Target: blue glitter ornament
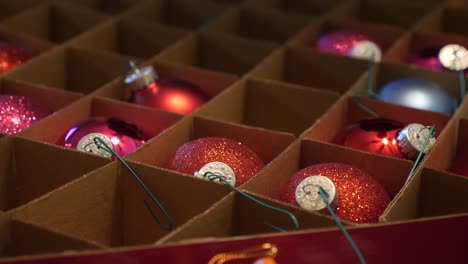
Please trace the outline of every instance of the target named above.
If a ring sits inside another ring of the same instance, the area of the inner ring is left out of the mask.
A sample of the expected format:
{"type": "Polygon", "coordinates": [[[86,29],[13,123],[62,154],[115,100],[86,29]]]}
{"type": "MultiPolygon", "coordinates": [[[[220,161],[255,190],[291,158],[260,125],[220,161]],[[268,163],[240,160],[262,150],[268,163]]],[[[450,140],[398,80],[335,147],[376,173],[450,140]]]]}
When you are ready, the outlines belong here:
{"type": "Polygon", "coordinates": [[[434,82],[424,79],[410,78],[406,78],[393,81],[386,84],[380,89],[378,93],[383,101],[423,110],[443,113],[451,115],[455,111],[456,99],[434,82]]]}

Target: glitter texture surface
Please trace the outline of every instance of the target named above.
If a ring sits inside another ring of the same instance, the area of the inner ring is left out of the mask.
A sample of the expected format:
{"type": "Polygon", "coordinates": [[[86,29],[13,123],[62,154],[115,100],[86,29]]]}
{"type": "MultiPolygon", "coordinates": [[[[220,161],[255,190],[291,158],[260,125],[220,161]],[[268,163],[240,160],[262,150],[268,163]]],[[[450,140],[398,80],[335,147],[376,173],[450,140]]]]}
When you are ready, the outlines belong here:
{"type": "Polygon", "coordinates": [[[339,31],[335,31],[327,33],[323,35],[318,39],[316,44],[317,48],[322,51],[339,54],[347,56],[352,48],[356,45],[356,43],[360,41],[367,40],[377,43],[377,42],[364,34],[345,30],[341,30],[339,31]]]}
{"type": "Polygon", "coordinates": [[[340,219],[360,223],[375,223],[386,208],[390,201],[390,197],[384,189],[373,177],[361,170],[350,165],[335,163],[322,163],[324,164],[313,165],[299,171],[292,175],[279,194],[279,199],[294,205],[298,205],[295,198],[295,191],[300,182],[309,176],[318,175],[325,176],[332,180],[335,185],[338,194],[332,204],[337,215],[340,219]]]}
{"type": "Polygon", "coordinates": [[[21,64],[26,60],[26,54],[24,50],[24,49],[16,47],[12,45],[6,43],[0,42],[0,74],[1,74],[8,71],[21,64]]]}
{"type": "Polygon", "coordinates": [[[33,100],[23,96],[9,95],[0,95],[0,132],[9,135],[14,134],[28,127],[35,122],[47,116],[50,112],[49,110],[41,106],[35,102],[33,100]]]}
{"type": "Polygon", "coordinates": [[[166,162],[164,166],[165,168],[177,171],[181,173],[192,175],[203,167],[205,164],[216,161],[225,163],[234,171],[236,179],[236,186],[240,186],[258,172],[265,164],[256,153],[246,146],[239,142],[224,138],[214,137],[198,138],[181,146],[166,162]]]}

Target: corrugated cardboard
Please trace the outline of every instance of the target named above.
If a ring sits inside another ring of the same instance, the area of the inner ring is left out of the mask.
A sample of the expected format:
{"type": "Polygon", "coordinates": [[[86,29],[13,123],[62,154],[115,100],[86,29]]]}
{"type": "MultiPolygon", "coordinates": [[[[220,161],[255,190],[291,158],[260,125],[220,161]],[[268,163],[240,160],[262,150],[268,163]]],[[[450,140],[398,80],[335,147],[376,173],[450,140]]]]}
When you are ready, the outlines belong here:
{"type": "Polygon", "coordinates": [[[199,111],[197,115],[210,117],[230,122],[234,122],[242,124],[296,134],[300,135],[305,129],[309,127],[339,98],[338,94],[311,88],[273,81],[260,79],[249,79],[237,83],[225,93],[222,94],[214,99],[199,111]]]}
{"type": "Polygon", "coordinates": [[[39,84],[54,88],[68,90],[83,93],[89,93],[110,81],[119,76],[128,63],[129,58],[105,52],[73,47],[63,47],[52,51],[32,61],[23,67],[8,72],[5,76],[15,80],[19,80],[35,84],[39,84]]]}
{"type": "Polygon", "coordinates": [[[73,46],[89,48],[90,49],[102,50],[142,59],[146,59],[154,56],[163,50],[181,39],[188,34],[188,31],[179,29],[166,27],[162,25],[136,22],[129,19],[115,19],[101,25],[75,39],[72,43],[73,46]]]}
{"type": "Polygon", "coordinates": [[[313,19],[309,17],[293,14],[286,14],[272,10],[266,10],[259,8],[252,8],[244,7],[234,9],[221,17],[220,17],[206,27],[207,32],[208,31],[218,32],[241,36],[241,37],[273,42],[282,43],[286,41],[313,19]]]}
{"type": "Polygon", "coordinates": [[[15,208],[43,195],[91,171],[104,165],[110,161],[106,159],[78,152],[74,152],[22,138],[9,137],[4,139],[0,142],[0,151],[3,158],[0,173],[2,189],[1,206],[0,210],[5,211],[15,208]]]}
{"type": "Polygon", "coordinates": [[[15,32],[58,43],[64,42],[95,25],[105,20],[106,16],[96,13],[91,10],[69,5],[54,3],[56,4],[47,4],[45,3],[34,8],[28,9],[16,15],[2,21],[1,24],[5,29],[15,32]]]}
{"type": "Polygon", "coordinates": [[[278,50],[256,66],[248,75],[258,78],[272,80],[311,87],[322,90],[327,90],[340,93],[345,93],[358,79],[368,68],[368,63],[362,60],[351,60],[345,57],[319,52],[310,46],[305,48],[286,48],[278,50]],[[335,66],[340,64],[340,68],[335,66]]]}
{"type": "Polygon", "coordinates": [[[233,36],[222,34],[202,32],[193,35],[176,44],[159,54],[156,58],[169,62],[180,63],[207,69],[239,75],[243,75],[253,68],[258,63],[268,55],[275,50],[277,46],[271,43],[249,40],[233,36]]]}

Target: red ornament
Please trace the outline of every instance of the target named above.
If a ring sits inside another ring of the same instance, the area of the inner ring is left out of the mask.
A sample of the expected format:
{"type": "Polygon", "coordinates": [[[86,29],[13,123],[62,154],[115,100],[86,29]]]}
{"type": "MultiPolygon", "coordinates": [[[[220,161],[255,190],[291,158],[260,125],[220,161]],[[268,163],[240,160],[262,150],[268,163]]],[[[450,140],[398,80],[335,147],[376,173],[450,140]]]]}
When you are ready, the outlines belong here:
{"type": "Polygon", "coordinates": [[[303,208],[316,211],[325,209],[325,204],[318,192],[318,186],[321,186],[328,193],[330,203],[333,207],[338,218],[349,221],[360,223],[375,223],[386,208],[390,201],[390,197],[382,186],[371,176],[358,168],[343,164],[335,163],[325,163],[311,166],[294,173],[279,194],[279,199],[294,205],[299,205],[303,208]]]}
{"type": "Polygon", "coordinates": [[[7,43],[0,42],[0,74],[6,72],[23,63],[27,58],[25,50],[7,43]]]}
{"type": "Polygon", "coordinates": [[[236,186],[240,186],[258,172],[264,165],[263,161],[256,153],[246,146],[239,142],[224,138],[214,137],[206,137],[193,140],[183,145],[175,151],[167,161],[164,166],[168,169],[191,175],[209,171],[218,175],[222,175],[229,179],[233,179],[232,181],[228,180],[236,186]],[[211,165],[216,162],[225,164],[217,164],[211,165]]]}
{"type": "Polygon", "coordinates": [[[35,122],[45,117],[50,114],[50,111],[44,107],[40,105],[31,99],[23,96],[11,95],[0,95],[0,132],[9,135],[14,134],[28,127],[35,122]]]}
{"type": "Polygon", "coordinates": [[[59,144],[63,145],[68,148],[77,149],[83,151],[88,152],[107,157],[112,157],[112,155],[97,147],[94,142],[94,138],[97,137],[104,141],[110,148],[111,146],[117,154],[122,157],[133,151],[145,143],[144,136],[138,127],[123,120],[112,117],[107,118],[93,118],[85,121],[69,129],[64,138],[59,144]]]}
{"type": "Polygon", "coordinates": [[[351,31],[343,30],[328,32],[323,35],[317,40],[316,47],[322,51],[353,57],[362,58],[372,58],[376,61],[380,61],[382,56],[381,49],[371,37],[361,33],[351,31]]]}
{"type": "MultiPolygon", "coordinates": [[[[429,129],[422,125],[414,123],[407,126],[399,122],[384,118],[372,118],[359,121],[347,127],[335,136],[333,143],[356,149],[379,154],[389,156],[396,158],[415,159],[419,153],[428,135],[429,129]]],[[[435,139],[432,135],[423,153],[428,153],[435,143],[435,139]]]]}
{"type": "Polygon", "coordinates": [[[136,68],[135,63],[131,62],[129,63],[133,70],[131,74],[127,75],[124,81],[127,86],[132,90],[130,101],[139,104],[185,115],[189,114],[204,104],[208,100],[208,96],[204,94],[202,90],[193,84],[184,81],[168,80],[159,80],[153,67],[149,66],[141,69],[136,68]]]}
{"type": "Polygon", "coordinates": [[[457,157],[452,164],[450,170],[449,168],[449,172],[467,177],[468,177],[468,154],[464,154],[457,156],[457,157]]]}

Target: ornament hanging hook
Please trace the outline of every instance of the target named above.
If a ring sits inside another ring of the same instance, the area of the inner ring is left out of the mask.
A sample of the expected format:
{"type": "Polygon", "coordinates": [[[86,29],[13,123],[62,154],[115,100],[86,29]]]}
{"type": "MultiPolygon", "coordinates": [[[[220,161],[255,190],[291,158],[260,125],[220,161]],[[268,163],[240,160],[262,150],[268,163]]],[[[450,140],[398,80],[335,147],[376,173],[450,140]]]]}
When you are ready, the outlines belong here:
{"type": "Polygon", "coordinates": [[[144,202],[145,206],[151,215],[154,221],[164,230],[168,231],[172,230],[173,226],[173,222],[171,218],[165,209],[162,205],[156,198],[146,185],[132,168],[109,146],[99,137],[94,137],[94,144],[100,149],[102,149],[115,157],[121,162],[137,181],[151,199],[161,211],[164,215],[168,223],[167,225],[163,225],[156,215],[145,198],[144,202]]]}
{"type": "MultiPolygon", "coordinates": [[[[223,183],[228,186],[235,191],[240,194],[256,203],[257,203],[265,207],[276,211],[287,215],[291,218],[294,224],[294,228],[295,230],[299,230],[299,223],[297,219],[294,214],[287,210],[273,206],[261,201],[237,188],[233,185],[226,181],[225,177],[215,174],[211,172],[207,172],[203,174],[203,178],[205,178],[211,181],[213,181],[217,180],[223,183]]],[[[266,222],[266,225],[280,232],[286,232],[286,230],[270,224],[266,222]]]]}

